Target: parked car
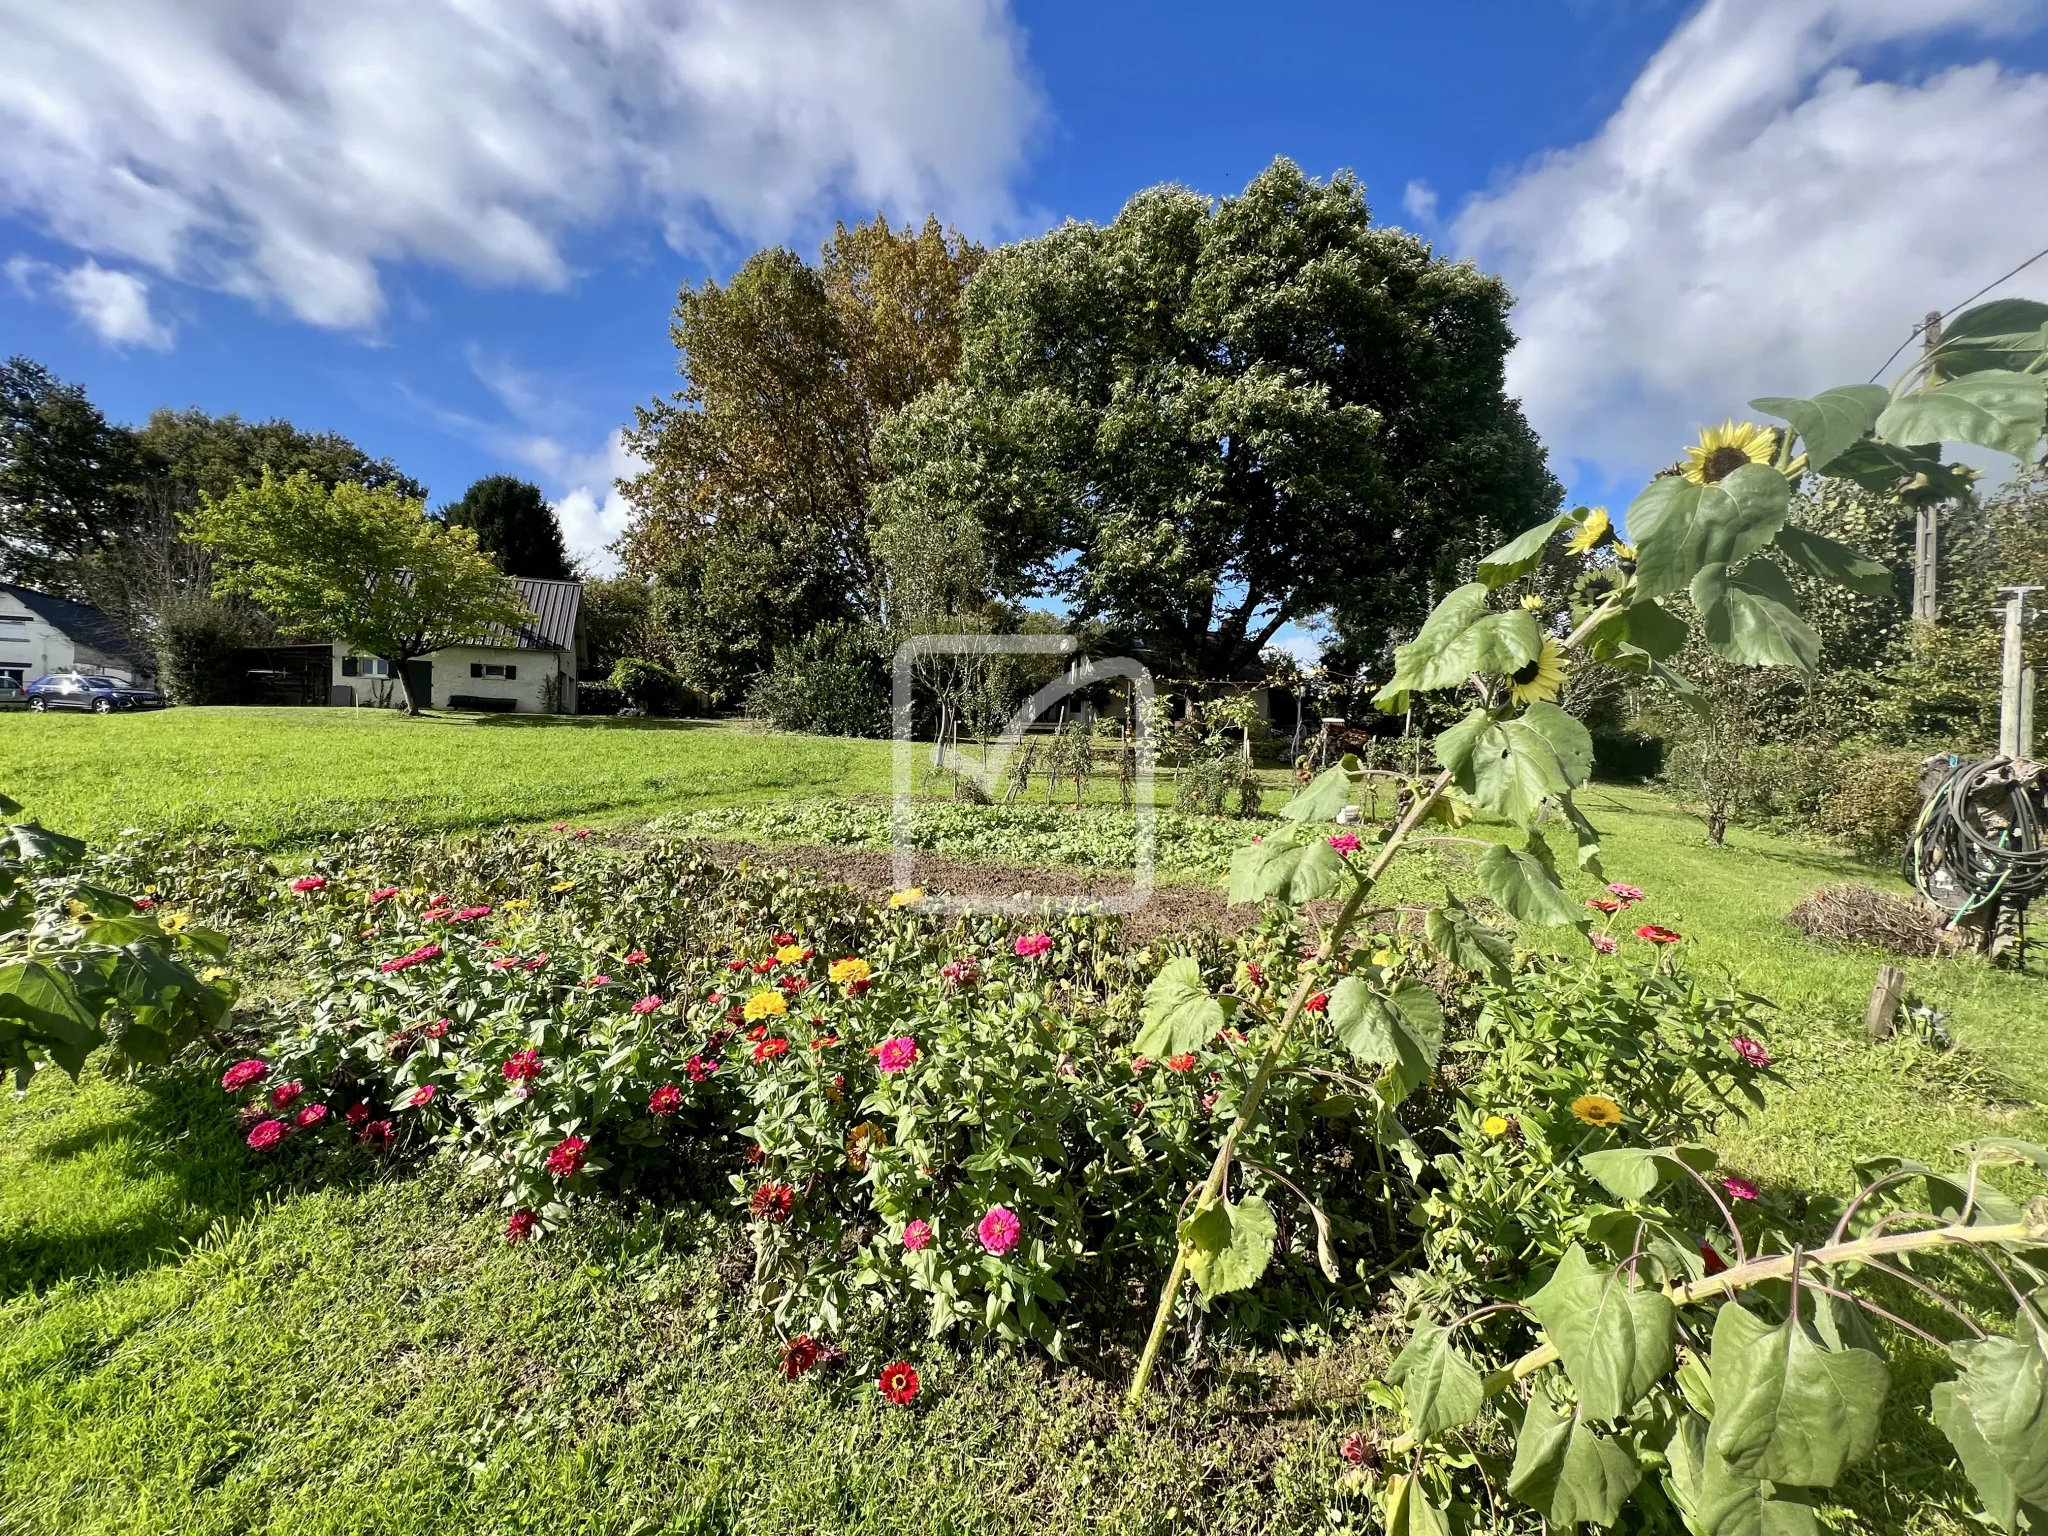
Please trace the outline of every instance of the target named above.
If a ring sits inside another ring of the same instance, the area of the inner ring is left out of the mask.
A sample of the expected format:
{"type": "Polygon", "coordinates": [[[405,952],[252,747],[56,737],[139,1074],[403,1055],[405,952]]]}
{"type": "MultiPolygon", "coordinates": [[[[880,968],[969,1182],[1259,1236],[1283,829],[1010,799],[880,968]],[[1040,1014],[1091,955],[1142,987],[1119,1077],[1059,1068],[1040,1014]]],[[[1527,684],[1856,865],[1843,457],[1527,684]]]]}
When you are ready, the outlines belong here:
{"type": "Polygon", "coordinates": [[[27,695],[24,687],[11,676],[6,674],[0,674],[0,709],[11,709],[27,707],[27,695]]]}
{"type": "Polygon", "coordinates": [[[164,707],[165,700],[158,690],[121,682],[105,676],[78,674],[53,674],[35,679],[26,688],[28,707],[36,712],[58,709],[88,710],[100,714],[164,707]]]}

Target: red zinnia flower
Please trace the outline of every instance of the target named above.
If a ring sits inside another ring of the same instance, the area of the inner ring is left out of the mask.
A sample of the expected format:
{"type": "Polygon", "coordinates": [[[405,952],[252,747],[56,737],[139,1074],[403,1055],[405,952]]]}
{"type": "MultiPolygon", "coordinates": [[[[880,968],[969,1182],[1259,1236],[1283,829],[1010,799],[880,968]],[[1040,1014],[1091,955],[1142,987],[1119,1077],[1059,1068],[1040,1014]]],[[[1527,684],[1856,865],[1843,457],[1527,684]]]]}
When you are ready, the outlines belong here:
{"type": "Polygon", "coordinates": [[[755,974],[765,974],[772,970],[775,962],[771,959],[754,962],[751,968],[755,974]]]}
{"type": "Polygon", "coordinates": [[[565,1138],[546,1155],[545,1166],[548,1172],[561,1179],[572,1178],[584,1165],[584,1153],[587,1143],[583,1138],[571,1136],[565,1138]]]}
{"type": "Polygon", "coordinates": [[[426,1084],[415,1088],[407,1098],[408,1107],[423,1108],[430,1104],[438,1092],[437,1085],[426,1084]]]}
{"type": "Polygon", "coordinates": [[[465,923],[475,921],[489,915],[493,909],[488,905],[476,905],[464,908],[454,914],[450,921],[456,923],[465,923]]]}
{"type": "Polygon", "coordinates": [[[686,1070],[693,1083],[701,1083],[718,1071],[718,1063],[694,1054],[686,1064],[686,1070]]]}
{"type": "Polygon", "coordinates": [[[648,957],[645,952],[636,949],[630,952],[625,958],[624,964],[632,965],[639,965],[647,963],[648,957]]]}
{"type": "Polygon", "coordinates": [[[1730,1047],[1746,1064],[1759,1069],[1767,1067],[1771,1064],[1773,1058],[1761,1044],[1752,1038],[1742,1035],[1730,1038],[1730,1047]]]}
{"type": "Polygon", "coordinates": [[[264,1077],[269,1070],[268,1064],[260,1059],[250,1058],[233,1065],[223,1075],[220,1086],[229,1093],[236,1093],[264,1077]]]}
{"type": "Polygon", "coordinates": [[[154,908],[157,904],[154,898],[149,897],[133,898],[133,906],[135,910],[146,911],[154,908]]]}
{"type": "Polygon", "coordinates": [[[920,1386],[918,1372],[906,1361],[899,1360],[885,1367],[877,1382],[878,1390],[887,1401],[898,1406],[908,1406],[917,1396],[920,1386]]]}
{"type": "Polygon", "coordinates": [[[509,1243],[521,1243],[529,1240],[538,1222],[537,1216],[531,1210],[521,1209],[514,1212],[508,1221],[506,1229],[506,1238],[509,1243]]]}
{"type": "Polygon", "coordinates": [[[306,1129],[317,1125],[327,1117],[330,1109],[326,1104],[314,1103],[301,1108],[293,1118],[293,1126],[298,1129],[306,1129]]]}
{"type": "Polygon", "coordinates": [[[448,1033],[452,1022],[446,1018],[440,1018],[425,1027],[423,1033],[427,1038],[440,1039],[448,1033]]]}
{"type": "Polygon", "coordinates": [[[280,1085],[272,1091],[272,1100],[278,1109],[287,1109],[302,1096],[304,1091],[301,1083],[294,1081],[280,1085]]]}
{"type": "Polygon", "coordinates": [[[762,1040],[755,1045],[752,1052],[753,1059],[757,1062],[771,1061],[784,1055],[790,1047],[787,1039],[776,1037],[762,1040]]]}
{"type": "Polygon", "coordinates": [[[1729,1266],[1710,1242],[1702,1241],[1699,1245],[1699,1252],[1704,1262],[1705,1274],[1711,1276],[1724,1272],[1729,1266]]]}
{"type": "Polygon", "coordinates": [[[1760,1199],[1760,1190],[1752,1182],[1736,1177],[1724,1177],[1721,1181],[1727,1194],[1737,1200],[1754,1202],[1760,1199]]]}
{"type": "Polygon", "coordinates": [[[368,898],[371,903],[376,904],[391,900],[401,893],[399,887],[384,887],[373,891],[368,898]]]}
{"type": "Polygon", "coordinates": [[[816,1051],[836,1046],[840,1043],[840,1037],[835,1034],[815,1038],[809,1042],[809,1049],[816,1051]]]}
{"type": "Polygon", "coordinates": [[[540,1075],[543,1064],[538,1051],[530,1048],[515,1053],[502,1064],[503,1079],[508,1083],[520,1083],[531,1082],[540,1075]]]}
{"type": "Polygon", "coordinates": [[[1327,1010],[1328,1000],[1328,994],[1319,992],[1309,997],[1304,1005],[1304,1011],[1318,1014],[1323,1013],[1327,1010]]]}
{"type": "Polygon", "coordinates": [[[797,940],[793,934],[785,932],[779,932],[773,936],[772,941],[777,948],[796,944],[797,940]]]}
{"type": "Polygon", "coordinates": [[[305,876],[293,881],[291,887],[293,891],[303,893],[314,892],[325,888],[327,882],[324,877],[316,876],[305,876]]]}
{"type": "Polygon", "coordinates": [[[251,1148],[261,1151],[274,1147],[286,1137],[289,1129],[284,1122],[273,1118],[265,1118],[257,1123],[249,1132],[246,1139],[251,1148]]]}
{"type": "Polygon", "coordinates": [[[1197,1057],[1192,1053],[1181,1053],[1168,1058],[1166,1064],[1170,1070],[1179,1073],[1184,1073],[1192,1070],[1197,1065],[1197,1057]]]}
{"type": "Polygon", "coordinates": [[[369,1118],[371,1111],[367,1102],[359,1102],[348,1109],[344,1116],[346,1123],[352,1127],[359,1127],[369,1118]]]}
{"type": "Polygon", "coordinates": [[[779,1223],[787,1220],[793,1211],[794,1191],[790,1185],[783,1183],[768,1183],[757,1188],[750,1197],[750,1209],[755,1216],[779,1223]]]}
{"type": "Polygon", "coordinates": [[[679,1111],[683,1101],[683,1096],[680,1088],[674,1085],[665,1085],[653,1091],[649,1101],[649,1109],[652,1114],[662,1117],[672,1116],[679,1111]]]}
{"type": "Polygon", "coordinates": [[[730,972],[737,972],[747,969],[747,962],[740,958],[731,958],[726,963],[726,969],[730,972]]]}
{"type": "Polygon", "coordinates": [[[661,1008],[664,1004],[664,1000],[657,994],[649,994],[632,1005],[631,1011],[636,1014],[644,1015],[649,1014],[661,1008]]]}
{"type": "Polygon", "coordinates": [[[1646,924],[1635,930],[1636,936],[1653,944],[1662,945],[1674,944],[1681,941],[1682,936],[1675,931],[1654,924],[1646,924]]]}
{"type": "Polygon", "coordinates": [[[360,1141],[378,1151],[388,1149],[394,1137],[394,1125],[389,1119],[372,1121],[364,1125],[358,1134],[360,1141]]]}
{"type": "Polygon", "coordinates": [[[1265,978],[1261,966],[1255,961],[1246,960],[1243,964],[1248,978],[1254,985],[1263,985],[1265,978]]]}
{"type": "Polygon", "coordinates": [[[783,1344],[780,1369],[785,1378],[794,1381],[816,1365],[820,1354],[820,1346],[809,1335],[801,1335],[783,1344]]]}

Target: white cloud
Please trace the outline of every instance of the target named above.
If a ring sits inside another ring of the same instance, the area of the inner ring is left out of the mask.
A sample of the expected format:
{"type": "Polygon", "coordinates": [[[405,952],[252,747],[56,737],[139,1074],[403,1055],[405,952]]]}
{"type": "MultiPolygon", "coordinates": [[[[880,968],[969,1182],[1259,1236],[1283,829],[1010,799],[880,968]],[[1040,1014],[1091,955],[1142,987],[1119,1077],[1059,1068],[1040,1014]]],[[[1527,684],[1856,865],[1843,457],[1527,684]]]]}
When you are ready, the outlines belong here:
{"type": "MultiPolygon", "coordinates": [[[[1510,380],[1555,454],[1621,476],[1671,461],[1699,423],[1741,413],[1752,395],[1804,393],[1866,377],[1927,310],[1952,304],[2048,242],[2048,201],[2038,196],[2048,155],[2048,78],[1984,62],[1901,81],[1866,78],[1854,67],[1882,48],[1961,33],[1987,37],[2037,24],[2044,10],[2037,0],[1709,0],[1661,48],[1602,131],[1585,144],[1549,156],[1463,209],[1452,226],[1458,250],[1505,274],[1519,296],[1510,380]]],[[[2004,292],[2048,291],[2038,276],[2004,292]]]]}
{"type": "Polygon", "coordinates": [[[151,307],[149,282],[133,273],[102,267],[92,258],[68,270],[18,254],[5,264],[5,273],[18,291],[31,298],[53,297],[64,304],[106,344],[115,347],[141,346],[159,350],[170,348],[176,329],[156,316],[151,307]]]}
{"type": "Polygon", "coordinates": [[[380,263],[422,259],[484,281],[557,286],[569,277],[568,232],[632,214],[656,218],[679,250],[784,237],[835,199],[908,217],[932,210],[974,226],[1008,216],[1007,186],[1040,110],[1004,0],[528,0],[520,5],[420,0],[0,0],[0,207],[29,216],[77,248],[274,304],[315,325],[369,327],[383,311],[380,263]]]}
{"type": "Polygon", "coordinates": [[[595,454],[571,455],[547,438],[529,444],[527,462],[568,490],[553,502],[568,548],[593,575],[616,574],[619,564],[607,547],[624,533],[634,510],[613,482],[640,472],[645,464],[624,447],[623,432],[617,432],[595,454]]]}
{"type": "Polygon", "coordinates": [[[1405,185],[1402,201],[1403,210],[1419,224],[1426,227],[1435,223],[1438,214],[1439,194],[1424,180],[1411,180],[1405,185]]]}

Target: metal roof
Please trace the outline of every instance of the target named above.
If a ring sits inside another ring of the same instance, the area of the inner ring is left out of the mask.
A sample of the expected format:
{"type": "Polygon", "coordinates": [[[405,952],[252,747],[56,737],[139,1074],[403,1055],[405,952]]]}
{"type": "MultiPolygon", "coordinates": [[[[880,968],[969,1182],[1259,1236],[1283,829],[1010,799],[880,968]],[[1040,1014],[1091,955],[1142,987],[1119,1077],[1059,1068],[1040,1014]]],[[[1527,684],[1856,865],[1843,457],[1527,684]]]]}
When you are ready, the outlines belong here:
{"type": "Polygon", "coordinates": [[[520,597],[536,618],[514,629],[494,628],[472,643],[481,646],[564,651],[574,657],[582,584],[579,580],[512,579],[520,597]]]}
{"type": "MultiPolygon", "coordinates": [[[[100,609],[91,604],[54,596],[16,585],[0,582],[1,588],[76,644],[82,644],[111,655],[129,656],[132,648],[117,624],[100,609]]],[[[540,585],[563,585],[557,582],[540,585]]]]}

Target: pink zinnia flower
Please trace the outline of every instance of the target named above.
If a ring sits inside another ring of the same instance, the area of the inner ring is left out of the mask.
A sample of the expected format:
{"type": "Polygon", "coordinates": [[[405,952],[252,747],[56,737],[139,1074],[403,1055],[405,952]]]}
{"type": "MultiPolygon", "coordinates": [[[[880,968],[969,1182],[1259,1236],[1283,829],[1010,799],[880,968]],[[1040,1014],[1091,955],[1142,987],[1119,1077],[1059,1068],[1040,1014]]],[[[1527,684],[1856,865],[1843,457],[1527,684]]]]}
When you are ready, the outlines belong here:
{"type": "Polygon", "coordinates": [[[1683,937],[1676,931],[1657,925],[1650,924],[1642,926],[1635,930],[1636,936],[1652,944],[1661,945],[1677,944],[1683,937]]]}
{"type": "Polygon", "coordinates": [[[274,1118],[265,1118],[257,1123],[249,1132],[246,1139],[251,1148],[261,1151],[274,1147],[286,1137],[289,1129],[284,1122],[274,1118]]]}
{"type": "Polygon", "coordinates": [[[542,1061],[538,1051],[530,1048],[515,1053],[503,1063],[502,1072],[505,1081],[509,1083],[529,1082],[537,1078],[542,1069],[542,1061]]]}
{"type": "Polygon", "coordinates": [[[265,1076],[269,1070],[268,1064],[260,1059],[250,1058],[233,1065],[222,1075],[221,1084],[224,1091],[231,1093],[239,1092],[265,1076]]]}
{"type": "Polygon", "coordinates": [[[720,1065],[715,1061],[706,1059],[700,1055],[693,1054],[685,1066],[692,1083],[701,1083],[716,1073],[720,1065]]]}
{"type": "Polygon", "coordinates": [[[146,911],[154,908],[157,904],[154,898],[149,897],[133,898],[133,906],[135,910],[146,911]]]}
{"type": "Polygon", "coordinates": [[[373,905],[385,902],[394,898],[400,894],[400,887],[384,887],[373,891],[368,898],[373,905]]]}
{"type": "Polygon", "coordinates": [[[445,1037],[451,1027],[451,1021],[446,1018],[440,1018],[425,1027],[423,1032],[426,1037],[432,1039],[439,1039],[445,1037]]]}
{"type": "Polygon", "coordinates": [[[584,985],[589,988],[597,988],[610,985],[612,978],[605,974],[601,973],[586,979],[584,985]]]}
{"type": "Polygon", "coordinates": [[[1134,1076],[1142,1074],[1151,1064],[1150,1059],[1141,1055],[1137,1055],[1132,1058],[1131,1064],[1131,1071],[1134,1076]]]}
{"type": "Polygon", "coordinates": [[[329,1106],[321,1103],[314,1103],[302,1107],[293,1118],[293,1126],[298,1129],[308,1129],[322,1122],[329,1115],[329,1106]]]}
{"type": "Polygon", "coordinates": [[[661,1008],[664,1004],[664,1000],[657,994],[650,994],[632,1005],[631,1011],[636,1014],[649,1014],[661,1008]]]}
{"type": "Polygon", "coordinates": [[[465,923],[478,920],[491,914],[493,908],[488,905],[476,905],[464,908],[454,914],[450,920],[454,923],[465,923]]]}
{"type": "Polygon", "coordinates": [[[571,834],[574,838],[583,839],[591,837],[593,829],[587,828],[579,828],[571,834]]]}
{"type": "Polygon", "coordinates": [[[1592,897],[1585,900],[1584,905],[1589,908],[1607,914],[1612,914],[1620,910],[1621,903],[1613,898],[1605,897],[1592,897]]]}
{"type": "Polygon", "coordinates": [[[914,1038],[909,1036],[898,1036],[885,1040],[874,1049],[881,1072],[893,1074],[906,1070],[915,1063],[919,1055],[919,1049],[914,1038]]]}
{"type": "Polygon", "coordinates": [[[292,1081],[278,1086],[272,1093],[272,1101],[279,1110],[288,1108],[302,1096],[304,1091],[302,1083],[292,1081]]]}
{"type": "Polygon", "coordinates": [[[491,964],[491,968],[502,971],[510,969],[520,964],[516,956],[495,959],[491,964]]]}
{"type": "Polygon", "coordinates": [[[344,1116],[346,1123],[352,1127],[360,1126],[368,1119],[371,1112],[369,1104],[360,1102],[348,1108],[344,1116]]]}
{"type": "Polygon", "coordinates": [[[1018,937],[1013,946],[1015,955],[1020,958],[1032,959],[1048,954],[1053,947],[1053,940],[1049,934],[1041,932],[1018,937]]]}
{"type": "Polygon", "coordinates": [[[653,1091],[649,1101],[649,1111],[657,1117],[665,1117],[675,1115],[682,1106],[683,1098],[681,1089],[674,1085],[665,1085],[653,1091]]]}
{"type": "Polygon", "coordinates": [[[1744,1035],[1738,1035],[1730,1039],[1731,1049],[1748,1065],[1761,1069],[1769,1066],[1773,1059],[1766,1049],[1758,1042],[1752,1038],[1744,1035]]]}
{"type": "Polygon", "coordinates": [[[558,822],[551,825],[553,831],[560,832],[568,830],[566,822],[558,822]]]}
{"type": "Polygon", "coordinates": [[[1362,844],[1356,835],[1347,832],[1334,835],[1328,839],[1329,846],[1343,856],[1348,856],[1358,851],[1362,844]]]}
{"type": "Polygon", "coordinates": [[[903,1235],[903,1247],[912,1252],[922,1251],[929,1246],[933,1240],[933,1230],[927,1221],[916,1219],[906,1225],[903,1235]]]}
{"type": "Polygon", "coordinates": [[[584,1165],[584,1153],[587,1143],[583,1138],[571,1136],[565,1138],[548,1153],[544,1163],[547,1171],[559,1179],[572,1178],[584,1165]]]}
{"type": "Polygon", "coordinates": [[[1596,933],[1589,935],[1589,942],[1596,951],[1602,954],[1615,954],[1619,948],[1618,941],[1611,935],[1596,933]]]}
{"type": "Polygon", "coordinates": [[[438,1086],[431,1084],[425,1084],[414,1089],[408,1097],[407,1102],[409,1107],[422,1108],[430,1104],[438,1092],[438,1086]]]}
{"type": "Polygon", "coordinates": [[[1745,1201],[1756,1201],[1760,1199],[1760,1191],[1758,1187],[1746,1180],[1735,1177],[1724,1177],[1721,1181],[1727,1194],[1735,1199],[1745,1201]]]}
{"type": "Polygon", "coordinates": [[[543,967],[548,963],[551,957],[544,951],[525,962],[524,969],[530,972],[543,967]]]}
{"type": "Polygon", "coordinates": [[[1645,899],[1645,893],[1639,888],[1623,883],[1610,883],[1607,887],[1608,892],[1625,903],[1635,903],[1645,899]]]}
{"type": "Polygon", "coordinates": [[[506,1226],[506,1238],[509,1243],[522,1243],[529,1240],[538,1223],[537,1215],[530,1210],[522,1209],[514,1212],[506,1226]]]}
{"type": "Polygon", "coordinates": [[[388,1149],[394,1137],[394,1123],[386,1118],[366,1123],[357,1134],[361,1142],[375,1150],[382,1151],[388,1149]]]}
{"type": "Polygon", "coordinates": [[[947,985],[955,987],[965,987],[974,985],[978,980],[978,964],[973,958],[967,958],[949,962],[941,968],[941,977],[947,985]]]}
{"type": "Polygon", "coordinates": [[[314,892],[325,888],[327,882],[324,877],[308,875],[293,881],[291,887],[293,891],[303,893],[314,892]]]}
{"type": "Polygon", "coordinates": [[[1016,1247],[1021,1235],[1021,1224],[1015,1213],[1001,1205],[988,1210],[977,1226],[978,1237],[986,1251],[998,1257],[1005,1255],[1016,1247]]]}

